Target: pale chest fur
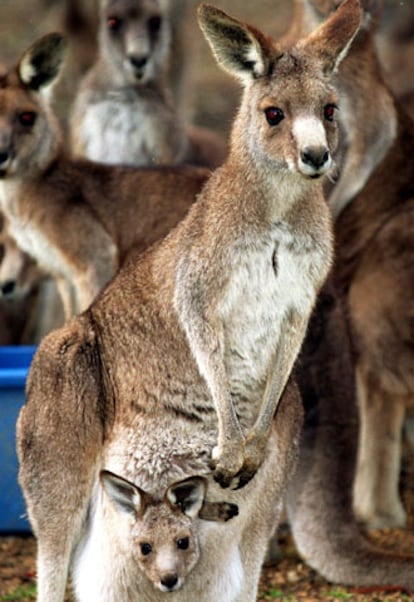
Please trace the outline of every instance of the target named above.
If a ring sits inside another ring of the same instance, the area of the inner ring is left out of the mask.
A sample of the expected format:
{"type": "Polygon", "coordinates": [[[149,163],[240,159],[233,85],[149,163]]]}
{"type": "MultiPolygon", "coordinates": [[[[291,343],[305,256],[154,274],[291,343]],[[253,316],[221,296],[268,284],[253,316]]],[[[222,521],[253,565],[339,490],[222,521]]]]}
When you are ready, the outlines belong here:
{"type": "Polygon", "coordinates": [[[0,194],[1,208],[7,217],[8,221],[9,233],[15,240],[20,249],[21,249],[30,256],[44,269],[52,274],[61,275],[66,262],[56,246],[52,245],[45,234],[37,227],[29,217],[25,217],[21,209],[18,201],[20,193],[18,185],[14,186],[12,182],[0,184],[0,194]]]}
{"type": "Polygon", "coordinates": [[[87,105],[83,113],[83,118],[78,124],[74,124],[76,135],[83,150],[84,155],[91,160],[108,164],[119,164],[142,165],[177,162],[182,158],[184,151],[183,143],[180,139],[174,140],[172,136],[172,129],[164,126],[165,114],[165,107],[158,107],[156,100],[152,105],[145,99],[123,99],[116,95],[112,96],[108,95],[101,100],[92,104],[87,105]]]}
{"type": "Polygon", "coordinates": [[[284,221],[275,222],[265,235],[235,252],[230,276],[218,309],[224,328],[224,344],[225,362],[233,396],[249,399],[257,394],[261,396],[280,335],[283,324],[293,313],[308,319],[315,301],[317,292],[328,272],[331,259],[331,248],[328,240],[322,237],[318,240],[311,231],[299,234],[284,221]]]}

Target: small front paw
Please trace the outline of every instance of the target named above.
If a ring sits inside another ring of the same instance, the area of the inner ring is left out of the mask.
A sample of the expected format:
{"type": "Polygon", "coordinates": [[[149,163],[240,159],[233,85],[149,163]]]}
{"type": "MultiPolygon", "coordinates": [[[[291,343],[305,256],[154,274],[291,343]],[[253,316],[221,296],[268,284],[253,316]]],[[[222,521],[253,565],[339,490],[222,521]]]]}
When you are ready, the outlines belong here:
{"type": "Polygon", "coordinates": [[[218,447],[214,447],[212,454],[211,466],[213,470],[213,479],[223,488],[228,488],[232,483],[233,479],[239,472],[243,464],[244,459],[242,449],[238,450],[233,447],[231,451],[225,450],[221,451],[218,447]]]}

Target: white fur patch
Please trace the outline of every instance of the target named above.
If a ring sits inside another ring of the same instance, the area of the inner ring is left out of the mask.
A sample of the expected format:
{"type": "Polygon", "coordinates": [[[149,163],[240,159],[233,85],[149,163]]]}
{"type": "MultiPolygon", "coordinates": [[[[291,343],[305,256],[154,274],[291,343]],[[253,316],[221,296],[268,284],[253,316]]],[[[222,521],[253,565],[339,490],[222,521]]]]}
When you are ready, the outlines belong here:
{"type": "Polygon", "coordinates": [[[299,170],[305,175],[313,176],[317,172],[320,176],[330,170],[332,163],[332,159],[330,153],[328,159],[324,165],[317,169],[303,161],[300,153],[306,149],[325,147],[328,151],[328,146],[325,129],[321,120],[313,116],[302,116],[294,119],[292,130],[294,138],[296,141],[299,155],[298,160],[299,170]]]}
{"type": "MultiPolygon", "coordinates": [[[[252,390],[258,391],[265,381],[280,334],[282,323],[292,310],[303,316],[308,316],[314,303],[315,293],[315,284],[326,263],[326,254],[305,235],[300,240],[296,233],[292,231],[286,223],[281,222],[275,225],[270,235],[255,244],[249,253],[243,251],[238,256],[242,259],[233,267],[232,275],[219,310],[225,327],[224,331],[226,356],[225,360],[231,388],[233,394],[249,398],[252,390]]],[[[250,404],[245,412],[256,412],[255,404],[250,404]]],[[[246,414],[243,418],[249,424],[253,417],[246,414]]]]}
{"type": "Polygon", "coordinates": [[[306,147],[319,146],[327,146],[326,132],[321,120],[313,116],[301,116],[294,120],[292,129],[294,137],[299,148],[302,149],[306,147]]]}
{"type": "Polygon", "coordinates": [[[19,74],[21,79],[23,83],[28,84],[29,84],[32,79],[36,76],[37,72],[35,68],[32,63],[28,60],[23,60],[21,64],[20,65],[19,74]]]}

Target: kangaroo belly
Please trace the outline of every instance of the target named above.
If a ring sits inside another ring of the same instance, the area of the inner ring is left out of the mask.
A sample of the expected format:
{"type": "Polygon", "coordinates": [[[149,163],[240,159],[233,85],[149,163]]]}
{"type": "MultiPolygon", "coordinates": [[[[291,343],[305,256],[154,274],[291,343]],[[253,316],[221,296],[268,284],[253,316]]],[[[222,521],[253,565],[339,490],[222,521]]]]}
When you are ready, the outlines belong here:
{"type": "Polygon", "coordinates": [[[292,312],[307,317],[311,312],[319,283],[322,261],[318,251],[304,253],[286,243],[281,236],[272,236],[260,247],[253,250],[234,268],[221,308],[221,314],[224,326],[225,359],[233,396],[248,400],[261,400],[270,366],[274,359],[284,321],[289,320],[292,312]]]}

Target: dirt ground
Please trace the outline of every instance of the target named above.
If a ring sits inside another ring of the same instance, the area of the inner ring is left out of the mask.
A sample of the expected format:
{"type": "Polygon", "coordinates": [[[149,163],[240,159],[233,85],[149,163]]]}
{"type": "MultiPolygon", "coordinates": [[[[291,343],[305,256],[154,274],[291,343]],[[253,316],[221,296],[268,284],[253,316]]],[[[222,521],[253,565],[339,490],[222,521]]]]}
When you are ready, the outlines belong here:
{"type": "MultiPolygon", "coordinates": [[[[399,590],[361,590],[328,583],[305,564],[298,556],[287,527],[283,527],[279,534],[281,559],[276,566],[264,568],[258,601],[262,602],[270,600],[295,601],[343,600],[376,602],[414,600],[413,596],[399,590]]],[[[196,122],[213,127],[217,130],[226,132],[237,104],[237,87],[215,65],[195,25],[189,29],[192,56],[188,66],[189,70],[185,104],[189,114],[196,122]]],[[[10,61],[16,59],[19,53],[40,34],[56,27],[58,11],[52,1],[38,0],[0,0],[0,60],[10,61]]],[[[35,540],[31,537],[0,537],[0,601],[22,601],[35,599],[35,540]]],[[[254,2],[246,2],[242,0],[218,0],[215,4],[237,16],[247,20],[273,34],[283,32],[291,12],[291,0],[258,0],[254,2]]],[[[372,535],[375,540],[395,551],[414,554],[414,453],[407,452],[401,479],[401,487],[405,506],[409,516],[409,529],[405,531],[383,531],[372,535]]],[[[72,600],[69,593],[67,600],[72,600]]]]}

